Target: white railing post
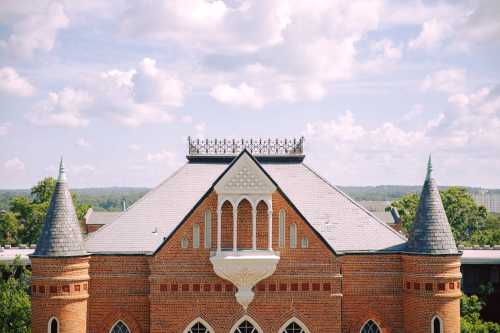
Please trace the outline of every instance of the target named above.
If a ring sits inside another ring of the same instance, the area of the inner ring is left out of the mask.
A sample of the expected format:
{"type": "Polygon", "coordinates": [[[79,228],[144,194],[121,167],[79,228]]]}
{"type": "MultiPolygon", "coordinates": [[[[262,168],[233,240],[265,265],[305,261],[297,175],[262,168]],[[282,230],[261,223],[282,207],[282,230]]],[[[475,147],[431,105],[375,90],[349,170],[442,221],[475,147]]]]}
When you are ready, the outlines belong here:
{"type": "Polygon", "coordinates": [[[220,255],[221,253],[221,228],[222,210],[220,206],[217,209],[217,255],[220,255]]]}
{"type": "Polygon", "coordinates": [[[237,253],[237,214],[238,210],[237,207],[233,207],[233,252],[237,253]]]}
{"type": "Polygon", "coordinates": [[[257,209],[256,207],[252,207],[252,249],[255,250],[256,250],[257,246],[256,234],[257,224],[257,209]]]}
{"type": "Polygon", "coordinates": [[[273,241],[272,232],[272,215],[273,211],[272,210],[268,210],[268,247],[269,251],[272,251],[272,239],[273,241]]]}

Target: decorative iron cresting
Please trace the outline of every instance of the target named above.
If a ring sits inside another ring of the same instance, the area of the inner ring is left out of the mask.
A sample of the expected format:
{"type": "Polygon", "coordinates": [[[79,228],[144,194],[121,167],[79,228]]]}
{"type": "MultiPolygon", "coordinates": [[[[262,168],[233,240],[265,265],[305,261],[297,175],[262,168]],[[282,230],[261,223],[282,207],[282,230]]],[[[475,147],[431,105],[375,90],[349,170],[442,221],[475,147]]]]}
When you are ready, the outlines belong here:
{"type": "Polygon", "coordinates": [[[198,139],[194,139],[188,136],[188,156],[233,156],[238,154],[246,148],[252,154],[258,156],[300,156],[304,155],[304,137],[296,138],[274,139],[198,139]]]}

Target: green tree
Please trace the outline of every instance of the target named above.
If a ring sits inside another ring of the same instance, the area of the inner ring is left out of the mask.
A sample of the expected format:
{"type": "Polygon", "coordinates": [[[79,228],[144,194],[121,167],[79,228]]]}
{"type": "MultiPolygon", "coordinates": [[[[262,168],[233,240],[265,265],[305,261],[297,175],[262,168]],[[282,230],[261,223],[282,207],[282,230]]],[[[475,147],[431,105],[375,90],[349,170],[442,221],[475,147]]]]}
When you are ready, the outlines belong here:
{"type": "Polygon", "coordinates": [[[31,274],[22,264],[19,258],[16,258],[12,265],[4,265],[0,266],[0,271],[3,278],[0,281],[0,333],[27,333],[31,332],[31,303],[29,295],[29,286],[31,274]]]}
{"type": "Polygon", "coordinates": [[[21,225],[15,214],[7,211],[8,212],[0,212],[0,245],[10,244],[14,243],[21,228],[21,225]]]}
{"type": "Polygon", "coordinates": [[[486,322],[481,319],[480,314],[481,309],[484,305],[484,301],[479,297],[475,295],[468,296],[464,294],[461,298],[461,333],[500,333],[500,325],[492,322],[486,322]]]}
{"type": "MultiPolygon", "coordinates": [[[[500,218],[492,214],[488,213],[485,207],[477,205],[465,188],[455,187],[451,187],[440,192],[444,208],[446,212],[456,242],[461,244],[468,245],[472,243],[482,245],[491,245],[498,244],[500,240],[500,218]]],[[[392,207],[396,208],[401,218],[403,231],[408,234],[415,219],[419,199],[419,195],[415,194],[407,194],[391,203],[391,206],[386,208],[388,212],[392,207]]]]}

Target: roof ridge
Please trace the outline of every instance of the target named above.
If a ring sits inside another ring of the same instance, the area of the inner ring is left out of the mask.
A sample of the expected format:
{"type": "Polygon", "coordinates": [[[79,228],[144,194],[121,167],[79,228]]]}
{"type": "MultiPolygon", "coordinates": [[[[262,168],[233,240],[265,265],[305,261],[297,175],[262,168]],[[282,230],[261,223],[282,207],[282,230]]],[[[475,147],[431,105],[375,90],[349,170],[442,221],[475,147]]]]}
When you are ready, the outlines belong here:
{"type": "Polygon", "coordinates": [[[336,186],[332,184],[325,178],[320,175],[305,163],[304,162],[300,163],[305,167],[313,174],[319,178],[323,181],[333,189],[335,190],[347,199],[356,206],[361,209],[371,217],[375,219],[378,223],[382,225],[401,238],[402,240],[407,241],[407,238],[382,221],[380,220],[364,207],[346,193],[340,189],[336,186]]]}

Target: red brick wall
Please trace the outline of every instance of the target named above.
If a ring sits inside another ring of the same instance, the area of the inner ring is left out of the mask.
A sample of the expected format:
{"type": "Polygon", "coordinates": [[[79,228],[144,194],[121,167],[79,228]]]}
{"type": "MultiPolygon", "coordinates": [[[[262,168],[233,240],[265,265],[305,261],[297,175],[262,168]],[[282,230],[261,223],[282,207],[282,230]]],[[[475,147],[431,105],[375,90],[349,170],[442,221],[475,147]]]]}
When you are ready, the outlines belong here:
{"type": "Polygon", "coordinates": [[[257,223],[256,227],[257,241],[257,249],[268,249],[268,208],[265,202],[261,201],[257,206],[257,223]]]}
{"type": "Polygon", "coordinates": [[[238,249],[251,249],[252,247],[252,213],[252,207],[248,200],[245,199],[240,202],[238,206],[237,223],[237,245],[238,249]]]}
{"type": "Polygon", "coordinates": [[[405,328],[407,332],[423,333],[430,331],[432,318],[437,315],[442,319],[444,326],[444,332],[460,332],[460,297],[461,295],[460,284],[461,275],[460,270],[460,256],[416,256],[404,255],[402,257],[404,274],[404,280],[402,286],[404,289],[404,310],[405,328]]]}
{"type": "Polygon", "coordinates": [[[59,333],[85,333],[87,330],[87,307],[89,275],[88,276],[89,263],[88,265],[89,257],[76,257],[51,259],[31,257],[32,269],[32,333],[46,333],[48,328],[48,322],[52,317],[56,317],[59,322],[59,333]]]}

